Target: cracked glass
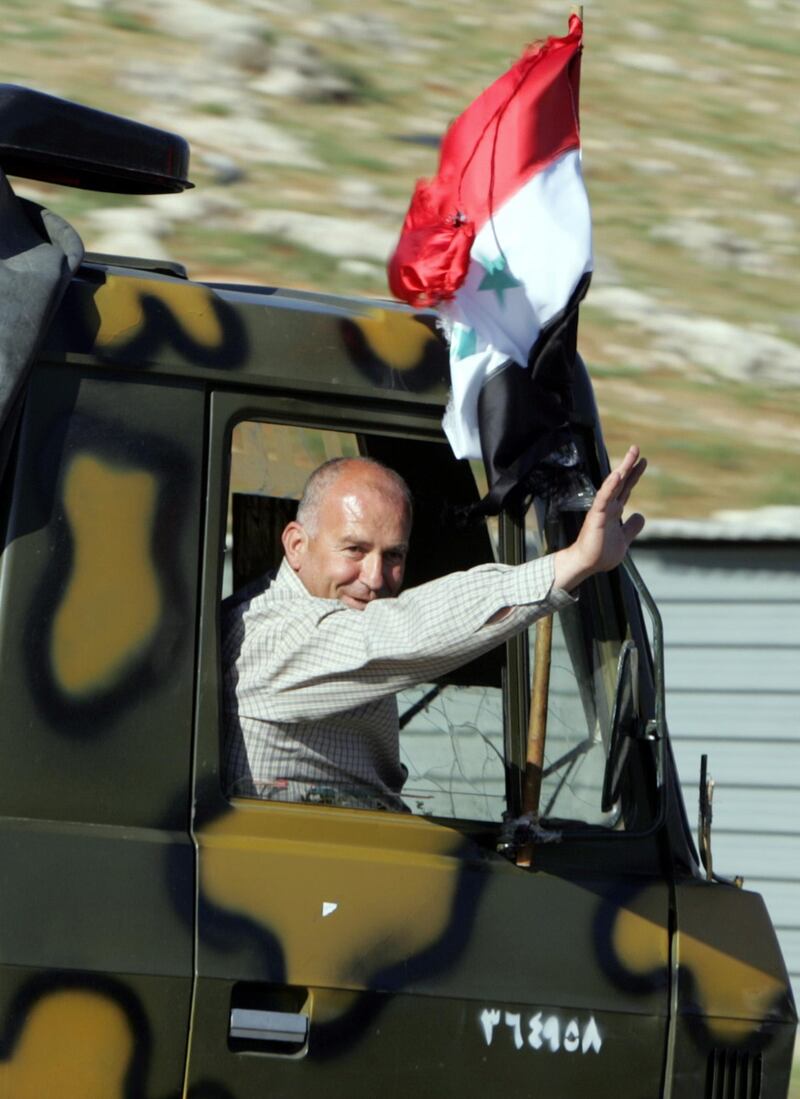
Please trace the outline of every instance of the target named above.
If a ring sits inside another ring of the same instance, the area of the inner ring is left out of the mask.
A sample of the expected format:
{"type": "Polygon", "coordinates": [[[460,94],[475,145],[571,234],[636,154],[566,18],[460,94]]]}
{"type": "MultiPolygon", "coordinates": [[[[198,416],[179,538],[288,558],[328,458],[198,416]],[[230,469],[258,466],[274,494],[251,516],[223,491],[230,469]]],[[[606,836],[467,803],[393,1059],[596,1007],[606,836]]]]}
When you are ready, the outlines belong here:
{"type": "Polygon", "coordinates": [[[402,797],[412,812],[427,815],[475,820],[500,821],[506,806],[503,711],[502,691],[499,687],[422,684],[418,687],[401,692],[398,698],[401,726],[401,759],[408,770],[408,777],[402,797]]]}

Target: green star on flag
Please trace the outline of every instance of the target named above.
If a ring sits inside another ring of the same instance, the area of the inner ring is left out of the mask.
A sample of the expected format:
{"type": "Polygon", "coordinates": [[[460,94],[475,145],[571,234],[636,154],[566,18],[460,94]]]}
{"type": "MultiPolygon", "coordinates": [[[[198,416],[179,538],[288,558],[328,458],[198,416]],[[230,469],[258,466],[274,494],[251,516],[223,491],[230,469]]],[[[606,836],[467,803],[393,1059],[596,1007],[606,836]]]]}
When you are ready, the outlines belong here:
{"type": "Polygon", "coordinates": [[[451,352],[456,359],[460,360],[475,354],[477,347],[477,339],[475,330],[456,321],[453,326],[450,344],[451,352]]]}
{"type": "Polygon", "coordinates": [[[487,272],[478,287],[478,291],[492,290],[496,293],[498,301],[501,307],[505,308],[504,292],[509,289],[521,286],[521,282],[515,278],[508,269],[505,257],[501,255],[492,260],[478,259],[478,263],[487,272]]]}

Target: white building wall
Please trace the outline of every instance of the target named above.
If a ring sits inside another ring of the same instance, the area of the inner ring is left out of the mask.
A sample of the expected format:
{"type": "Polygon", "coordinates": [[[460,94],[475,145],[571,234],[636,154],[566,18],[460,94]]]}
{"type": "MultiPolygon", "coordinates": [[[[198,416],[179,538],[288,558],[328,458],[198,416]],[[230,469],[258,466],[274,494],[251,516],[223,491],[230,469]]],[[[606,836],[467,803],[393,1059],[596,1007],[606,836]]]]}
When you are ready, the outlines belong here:
{"type": "Polygon", "coordinates": [[[745,886],[763,894],[779,936],[798,1002],[800,998],[800,546],[783,543],[638,543],[633,556],[659,606],[664,620],[668,722],[690,821],[696,822],[700,757],[705,752],[709,757],[709,772],[716,782],[713,805],[713,851],[715,871],[725,876],[744,875],[745,886]]]}

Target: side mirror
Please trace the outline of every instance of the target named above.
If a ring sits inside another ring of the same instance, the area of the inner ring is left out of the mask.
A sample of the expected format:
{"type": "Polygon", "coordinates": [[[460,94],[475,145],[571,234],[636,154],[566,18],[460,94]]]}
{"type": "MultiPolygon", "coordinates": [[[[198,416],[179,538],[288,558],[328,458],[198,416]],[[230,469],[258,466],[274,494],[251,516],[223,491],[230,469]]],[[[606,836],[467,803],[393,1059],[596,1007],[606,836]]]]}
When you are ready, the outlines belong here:
{"type": "Polygon", "coordinates": [[[640,726],[639,685],[639,655],[635,643],[629,640],[622,645],[619,657],[611,721],[610,739],[602,793],[601,809],[608,813],[618,800],[621,777],[632,739],[637,736],[640,726]]]}

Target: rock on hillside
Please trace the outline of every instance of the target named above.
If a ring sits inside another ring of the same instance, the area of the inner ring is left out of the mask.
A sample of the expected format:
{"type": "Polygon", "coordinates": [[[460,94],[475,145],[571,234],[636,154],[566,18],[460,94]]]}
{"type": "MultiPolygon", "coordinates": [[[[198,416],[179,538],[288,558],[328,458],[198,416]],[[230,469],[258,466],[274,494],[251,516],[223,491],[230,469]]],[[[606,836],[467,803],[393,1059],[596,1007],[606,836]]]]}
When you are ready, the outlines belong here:
{"type": "Polygon", "coordinates": [[[795,387],[800,386],[800,347],[770,334],[739,326],[711,317],[694,315],[666,307],[654,298],[642,292],[619,286],[605,286],[590,290],[586,304],[640,329],[651,337],[659,364],[682,368],[701,367],[716,375],[733,381],[795,387]]]}

